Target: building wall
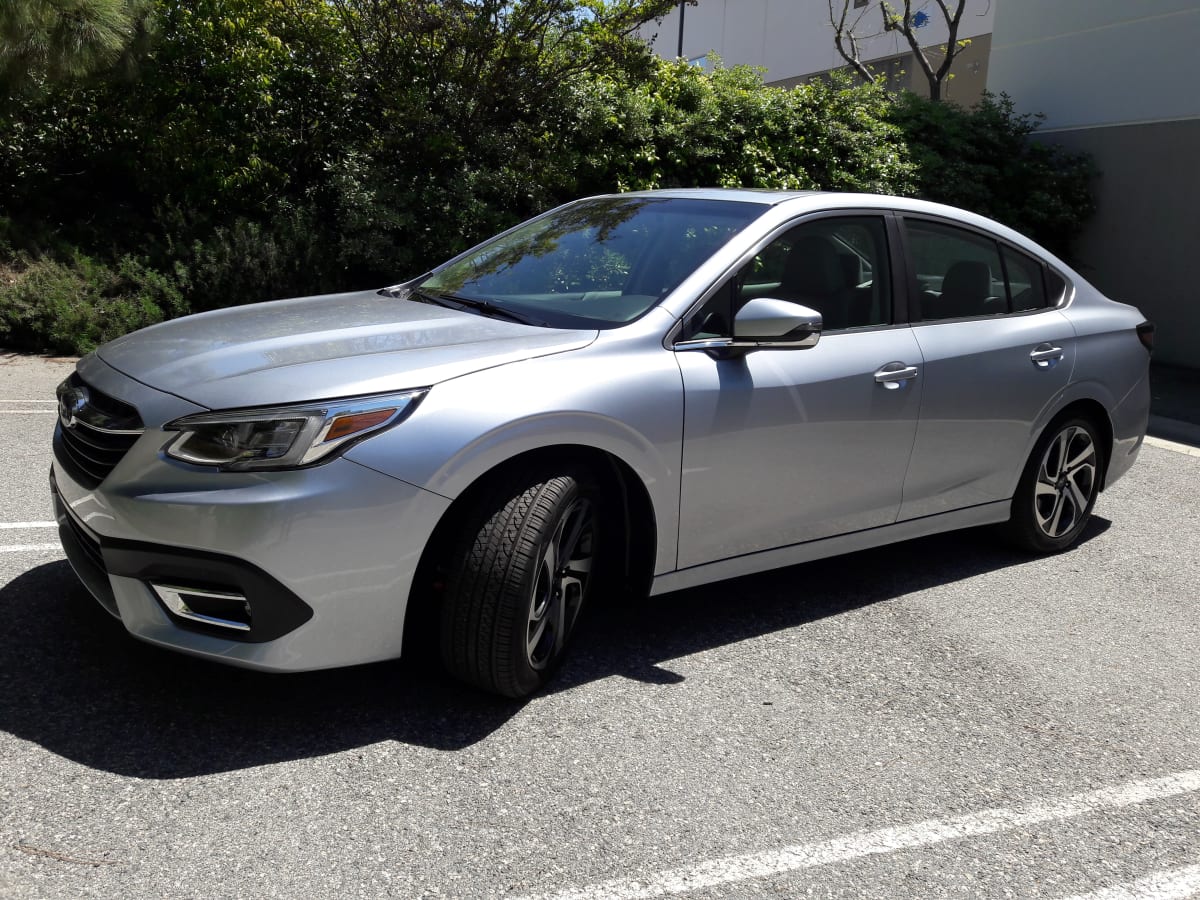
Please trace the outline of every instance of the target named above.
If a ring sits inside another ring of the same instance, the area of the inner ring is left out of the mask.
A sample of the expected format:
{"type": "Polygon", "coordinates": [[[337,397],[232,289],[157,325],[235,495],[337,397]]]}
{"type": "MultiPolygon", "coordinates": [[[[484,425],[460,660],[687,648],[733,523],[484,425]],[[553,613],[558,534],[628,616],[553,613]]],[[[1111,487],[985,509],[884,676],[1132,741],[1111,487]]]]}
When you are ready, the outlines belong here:
{"type": "Polygon", "coordinates": [[[1184,0],[1139,0],[1135,3],[1109,0],[1000,0],[994,32],[987,88],[1010,94],[1020,111],[1046,113],[1040,139],[1092,154],[1102,174],[1095,185],[1098,210],[1075,249],[1075,261],[1083,274],[1109,296],[1135,304],[1158,324],[1156,358],[1164,362],[1200,369],[1200,291],[1193,261],[1200,238],[1200,61],[1200,3],[1184,0]]]}
{"type": "Polygon", "coordinates": [[[1200,116],[1200,70],[1195,55],[1200,45],[1200,3],[1193,0],[1038,0],[998,0],[989,71],[989,88],[1009,93],[1021,108],[1031,108],[1047,114],[1046,129],[1129,123],[1200,116]]]}
{"type": "MultiPolygon", "coordinates": [[[[795,84],[846,65],[834,46],[834,30],[830,23],[828,0],[699,0],[698,5],[684,10],[683,57],[694,60],[715,51],[726,65],[747,64],[766,68],[765,80],[772,84],[795,84]]],[[[660,21],[641,29],[661,57],[676,58],[679,47],[679,8],[660,21]]],[[[1004,0],[969,0],[960,28],[959,39],[976,39],[991,33],[995,2],[1004,0]]],[[[886,34],[862,41],[862,57],[866,61],[910,56],[908,44],[900,35],[886,34]]],[[[971,99],[976,99],[986,74],[987,54],[976,47],[972,59],[963,62],[960,86],[974,80],[980,82],[971,99]],[[973,62],[980,62],[984,73],[967,71],[973,62]]],[[[923,46],[933,47],[945,42],[947,33],[937,13],[921,32],[923,46]]],[[[880,29],[881,18],[874,0],[863,10],[850,10],[864,13],[862,35],[880,29]]],[[[912,88],[923,88],[925,80],[918,68],[908,66],[912,88]]],[[[952,85],[965,98],[968,89],[952,85]]]]}
{"type": "MultiPolygon", "coordinates": [[[[979,100],[987,85],[988,65],[992,35],[985,34],[973,38],[968,46],[960,51],[953,68],[951,78],[943,83],[942,98],[968,107],[979,100]]],[[[890,90],[910,90],[928,97],[928,82],[910,52],[874,60],[871,64],[874,70],[885,77],[884,85],[890,90]]],[[[817,76],[807,75],[768,81],[773,86],[790,87],[806,82],[817,76]]],[[[928,50],[927,54],[933,66],[939,65],[943,56],[936,50],[928,50]]]]}

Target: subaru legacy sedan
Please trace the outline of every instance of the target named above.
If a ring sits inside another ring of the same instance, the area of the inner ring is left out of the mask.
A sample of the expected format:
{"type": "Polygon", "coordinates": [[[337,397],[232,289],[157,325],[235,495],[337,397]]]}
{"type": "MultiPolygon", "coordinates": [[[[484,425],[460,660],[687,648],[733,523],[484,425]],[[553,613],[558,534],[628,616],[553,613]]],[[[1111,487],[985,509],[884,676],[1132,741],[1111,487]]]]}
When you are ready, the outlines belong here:
{"type": "Polygon", "coordinates": [[[209,659],[264,670],[309,670],[397,658],[407,646],[432,645],[453,676],[514,698],[536,691],[560,664],[583,610],[626,592],[647,596],[938,532],[988,524],[1028,551],[1048,554],[1069,549],[1083,533],[1099,493],[1133,465],[1148,421],[1151,326],[1135,308],[1107,299],[1061,260],[1008,227],[962,210],[891,196],[734,190],[673,190],[586,198],[533,218],[409,282],[382,289],[261,303],[189,316],[122,337],[87,355],[59,389],[51,485],[65,554],[88,590],[136,638],[209,659]]]}

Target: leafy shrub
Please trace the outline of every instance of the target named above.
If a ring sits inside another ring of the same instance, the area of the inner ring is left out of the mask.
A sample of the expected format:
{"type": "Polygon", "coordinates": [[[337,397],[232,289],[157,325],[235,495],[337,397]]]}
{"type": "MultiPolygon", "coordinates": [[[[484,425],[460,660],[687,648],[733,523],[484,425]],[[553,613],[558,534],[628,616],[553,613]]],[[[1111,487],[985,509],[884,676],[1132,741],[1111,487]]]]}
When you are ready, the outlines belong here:
{"type": "Polygon", "coordinates": [[[501,5],[463,0],[383,4],[370,0],[153,0],[156,26],[136,48],[138,77],[115,72],[0,98],[0,341],[30,348],[80,349],[165,316],[273,298],[398,282],[534,213],[582,195],[620,190],[688,186],[807,188],[915,194],[988,214],[1063,252],[1091,210],[1088,161],[1031,141],[1037,118],[1016,115],[1008,98],[989,98],[972,111],[831,78],[788,90],[764,86],[758,69],[719,66],[712,71],[653,57],[643,42],[630,37],[640,18],[673,8],[674,0],[515,0],[501,5]]]}
{"type": "Polygon", "coordinates": [[[183,312],[184,305],[178,287],[171,278],[148,267],[135,257],[125,256],[110,267],[81,254],[64,263],[50,258],[19,258],[0,282],[0,340],[16,349],[81,354],[104,342],[183,312]]]}
{"type": "Polygon", "coordinates": [[[764,87],[760,70],[744,66],[718,67],[709,74],[683,61],[658,61],[646,81],[630,86],[599,76],[578,86],[581,117],[573,144],[583,149],[580,180],[586,191],[691,186],[710,186],[842,190],[905,193],[912,175],[900,129],[887,120],[890,97],[877,86],[853,84],[845,78],[814,82],[791,89],[764,87]]]}
{"type": "Polygon", "coordinates": [[[1028,235],[1060,255],[1069,256],[1070,247],[1095,209],[1090,185],[1097,173],[1090,157],[1037,141],[1033,135],[1043,116],[1016,113],[1011,98],[987,94],[976,106],[966,109],[946,103],[934,103],[910,93],[901,94],[890,117],[903,131],[916,168],[916,194],[924,198],[965,208],[998,220],[1028,235]]]}

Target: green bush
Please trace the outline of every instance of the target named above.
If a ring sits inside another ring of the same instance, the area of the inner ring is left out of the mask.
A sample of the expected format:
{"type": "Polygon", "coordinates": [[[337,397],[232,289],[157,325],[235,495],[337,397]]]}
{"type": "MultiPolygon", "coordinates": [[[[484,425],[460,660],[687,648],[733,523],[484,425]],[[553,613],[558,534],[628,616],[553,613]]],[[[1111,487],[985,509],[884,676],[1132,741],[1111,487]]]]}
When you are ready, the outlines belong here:
{"type": "Polygon", "coordinates": [[[683,61],[657,61],[646,81],[631,86],[600,75],[577,85],[580,115],[572,145],[580,151],[577,186],[583,192],[693,186],[755,187],[789,189],[815,189],[905,193],[913,177],[900,130],[887,119],[890,96],[877,86],[855,84],[841,78],[784,89],[763,86],[761,71],[744,66],[704,71],[683,61]]]}
{"type": "Polygon", "coordinates": [[[393,4],[364,0],[153,0],[155,28],[136,45],[137,67],[0,98],[0,341],[20,347],[76,350],[164,317],[252,301],[398,282],[535,213],[582,195],[620,190],[689,186],[808,188],[921,195],[991,215],[1063,253],[1091,210],[1088,162],[1031,140],[1037,118],[1016,115],[1005,97],[967,111],[834,78],[788,90],[763,86],[761,72],[745,67],[703,69],[654,57],[631,33],[641,18],[675,6],[667,0],[519,0],[501,5],[464,0],[393,4]]]}
{"type": "Polygon", "coordinates": [[[916,196],[964,208],[993,218],[1033,238],[1060,255],[1069,256],[1072,244],[1095,209],[1091,186],[1097,171],[1088,156],[1037,141],[1034,134],[1043,116],[1016,113],[1010,97],[986,95],[980,103],[968,109],[945,103],[936,103],[906,92],[894,104],[890,118],[901,128],[916,169],[916,196]]]}
{"type": "Polygon", "coordinates": [[[46,257],[32,259],[21,257],[0,276],[0,341],[12,348],[82,355],[102,343],[185,311],[180,291],[172,279],[130,256],[124,256],[111,267],[86,256],[78,255],[66,263],[46,257]]]}

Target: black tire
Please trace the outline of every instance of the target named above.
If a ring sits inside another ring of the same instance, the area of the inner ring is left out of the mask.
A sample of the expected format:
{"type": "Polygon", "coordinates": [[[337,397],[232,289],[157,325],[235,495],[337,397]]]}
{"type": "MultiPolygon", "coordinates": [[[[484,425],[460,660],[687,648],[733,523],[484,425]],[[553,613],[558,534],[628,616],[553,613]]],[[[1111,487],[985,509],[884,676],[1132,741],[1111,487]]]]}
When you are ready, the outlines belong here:
{"type": "Polygon", "coordinates": [[[1007,524],[1007,536],[1017,546],[1032,553],[1046,554],[1062,552],[1075,544],[1088,524],[1098,493],[1105,458],[1097,427],[1089,420],[1079,416],[1051,424],[1037,443],[1027,463],[1013,498],[1010,520],[1007,524]]]}
{"type": "Polygon", "coordinates": [[[527,696],[541,687],[558,667],[593,589],[602,521],[600,491],[586,472],[561,469],[555,473],[528,472],[484,492],[449,557],[449,573],[441,613],[441,646],[443,663],[453,676],[487,691],[515,698],[527,696]]]}

